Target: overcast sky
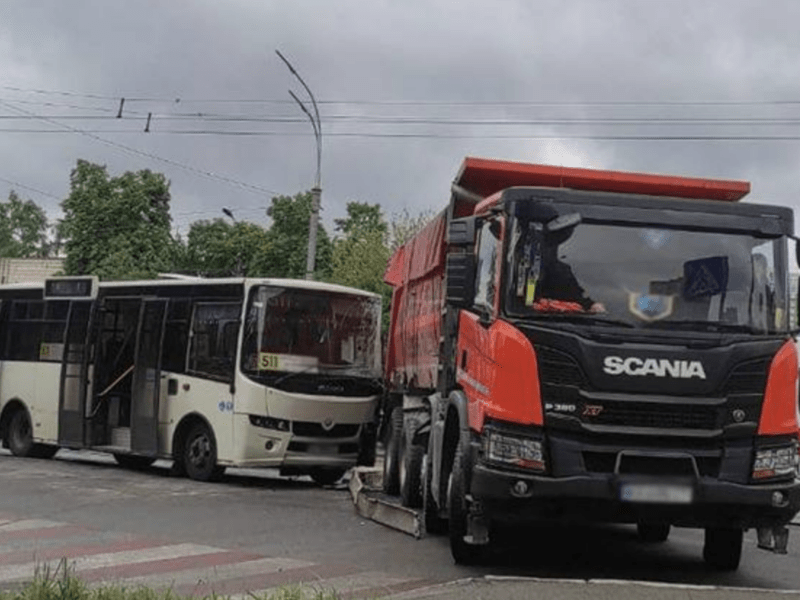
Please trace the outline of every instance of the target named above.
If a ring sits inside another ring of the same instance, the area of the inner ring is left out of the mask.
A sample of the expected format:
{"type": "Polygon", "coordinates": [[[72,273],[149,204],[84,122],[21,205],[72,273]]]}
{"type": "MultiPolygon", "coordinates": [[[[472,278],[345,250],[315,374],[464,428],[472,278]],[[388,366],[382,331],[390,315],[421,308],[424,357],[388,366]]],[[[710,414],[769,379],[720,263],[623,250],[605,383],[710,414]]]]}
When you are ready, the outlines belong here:
{"type": "Polygon", "coordinates": [[[69,192],[69,173],[79,158],[106,165],[112,175],[145,168],[165,173],[171,182],[173,223],[183,235],[194,220],[222,217],[222,206],[231,209],[237,218],[268,225],[264,210],[274,194],[292,194],[312,188],[315,170],[315,144],[310,123],[288,94],[290,89],[306,102],[302,88],[275,54],[277,48],[291,61],[318,99],[323,131],[322,184],[323,218],[329,231],[350,200],[381,204],[386,215],[441,209],[448,201],[449,185],[465,155],[555,164],[750,180],[752,201],[800,207],[800,3],[795,0],[557,0],[403,0],[158,0],[0,0],[0,198],[13,189],[44,207],[52,221],[62,216],[59,205],[69,192]],[[149,133],[144,132],[148,113],[153,113],[149,133]],[[123,97],[122,119],[116,118],[123,97]]]}

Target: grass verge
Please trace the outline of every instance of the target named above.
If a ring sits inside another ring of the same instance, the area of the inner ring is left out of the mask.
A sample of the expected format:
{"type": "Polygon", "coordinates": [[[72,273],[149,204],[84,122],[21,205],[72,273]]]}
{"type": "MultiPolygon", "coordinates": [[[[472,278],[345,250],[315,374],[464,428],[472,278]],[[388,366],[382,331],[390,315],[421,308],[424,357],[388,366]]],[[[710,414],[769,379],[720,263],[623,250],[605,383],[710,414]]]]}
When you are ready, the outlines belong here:
{"type": "MultiPolygon", "coordinates": [[[[71,572],[66,560],[62,559],[54,571],[48,565],[37,567],[33,580],[14,590],[0,591],[0,600],[189,600],[229,600],[228,596],[214,594],[200,598],[179,596],[170,590],[158,591],[144,587],[129,587],[109,585],[102,587],[91,587],[71,572]]],[[[343,600],[336,590],[320,590],[305,586],[285,586],[264,594],[249,594],[235,596],[249,600],[343,600]]]]}

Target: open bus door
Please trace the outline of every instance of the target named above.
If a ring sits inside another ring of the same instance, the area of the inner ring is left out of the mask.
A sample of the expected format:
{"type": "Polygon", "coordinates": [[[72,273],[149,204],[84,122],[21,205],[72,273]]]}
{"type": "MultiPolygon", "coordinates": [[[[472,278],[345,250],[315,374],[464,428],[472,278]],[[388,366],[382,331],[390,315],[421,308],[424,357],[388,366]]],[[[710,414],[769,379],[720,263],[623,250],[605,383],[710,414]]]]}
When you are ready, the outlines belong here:
{"type": "Polygon", "coordinates": [[[164,299],[145,299],[143,302],[136,341],[135,356],[131,392],[131,451],[139,454],[156,455],[158,451],[158,428],[161,375],[161,354],[168,300],[164,299]]]}
{"type": "Polygon", "coordinates": [[[60,446],[75,447],[82,447],[86,445],[86,426],[87,420],[86,409],[87,391],[89,379],[89,366],[91,355],[90,324],[94,302],[90,300],[72,300],[70,307],[64,342],[59,397],[59,417],[58,440],[60,446]]]}

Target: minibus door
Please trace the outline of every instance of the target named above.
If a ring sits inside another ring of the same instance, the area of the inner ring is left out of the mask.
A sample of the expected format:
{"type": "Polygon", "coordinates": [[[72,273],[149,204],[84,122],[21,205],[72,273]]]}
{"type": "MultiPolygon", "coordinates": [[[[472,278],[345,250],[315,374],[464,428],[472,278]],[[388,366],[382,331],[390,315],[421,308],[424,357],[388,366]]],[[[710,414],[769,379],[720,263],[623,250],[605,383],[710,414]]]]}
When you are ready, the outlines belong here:
{"type": "Polygon", "coordinates": [[[65,335],[59,391],[59,417],[58,440],[60,446],[73,447],[83,447],[87,444],[86,435],[86,404],[89,376],[88,370],[91,357],[91,341],[89,337],[89,327],[92,313],[93,301],[74,300],[71,302],[65,335]]]}
{"type": "Polygon", "coordinates": [[[158,451],[158,427],[161,378],[161,353],[168,299],[144,299],[136,342],[131,401],[131,452],[154,456],[158,451]]]}

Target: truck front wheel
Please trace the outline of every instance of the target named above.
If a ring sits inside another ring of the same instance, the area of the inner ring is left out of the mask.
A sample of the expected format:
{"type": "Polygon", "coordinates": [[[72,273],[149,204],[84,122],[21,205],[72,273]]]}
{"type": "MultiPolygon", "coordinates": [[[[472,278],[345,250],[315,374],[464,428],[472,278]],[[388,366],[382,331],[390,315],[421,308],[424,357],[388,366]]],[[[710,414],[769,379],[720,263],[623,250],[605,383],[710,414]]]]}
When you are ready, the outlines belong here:
{"type": "Polygon", "coordinates": [[[456,564],[469,565],[477,565],[485,562],[488,552],[488,544],[478,545],[467,543],[465,537],[468,532],[469,505],[467,500],[466,477],[462,450],[460,446],[456,451],[452,468],[448,482],[448,508],[449,536],[451,552],[456,564]]]}
{"type": "Polygon", "coordinates": [[[423,459],[424,466],[423,471],[424,476],[423,481],[423,513],[425,528],[426,532],[432,534],[444,534],[447,530],[447,521],[439,516],[437,501],[439,494],[434,494],[432,479],[433,473],[433,465],[430,459],[430,454],[426,454],[423,459]]]}
{"type": "Polygon", "coordinates": [[[743,537],[743,530],[738,528],[706,528],[703,555],[704,560],[708,566],[716,570],[725,571],[733,571],[738,568],[741,557],[743,537]]]}

